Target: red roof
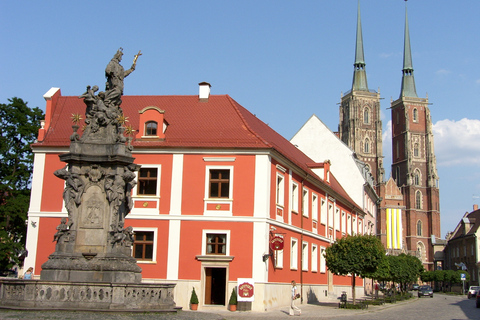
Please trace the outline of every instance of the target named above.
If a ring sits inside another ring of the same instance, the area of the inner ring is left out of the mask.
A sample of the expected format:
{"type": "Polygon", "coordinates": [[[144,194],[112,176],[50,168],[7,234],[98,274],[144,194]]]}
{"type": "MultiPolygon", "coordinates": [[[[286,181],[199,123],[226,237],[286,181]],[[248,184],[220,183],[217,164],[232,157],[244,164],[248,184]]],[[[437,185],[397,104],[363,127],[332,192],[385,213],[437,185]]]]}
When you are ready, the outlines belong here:
{"type": "MultiPolygon", "coordinates": [[[[227,95],[211,95],[207,101],[199,101],[197,94],[188,96],[122,96],[121,108],[128,119],[127,125],[131,125],[134,129],[138,129],[140,116],[138,111],[150,106],[155,106],[165,111],[164,116],[168,126],[165,133],[165,140],[148,141],[142,140],[134,140],[132,144],[134,148],[157,148],[161,147],[180,148],[187,148],[274,149],[303,170],[318,180],[322,181],[306,164],[315,162],[287,140],[227,95]]],[[[50,126],[47,130],[44,140],[33,145],[33,147],[68,147],[70,143],[70,137],[72,133],[72,114],[80,114],[84,119],[85,107],[83,100],[75,96],[59,96],[56,104],[53,108],[53,112],[50,126]]],[[[334,177],[330,187],[352,204],[354,203],[334,177]]]]}

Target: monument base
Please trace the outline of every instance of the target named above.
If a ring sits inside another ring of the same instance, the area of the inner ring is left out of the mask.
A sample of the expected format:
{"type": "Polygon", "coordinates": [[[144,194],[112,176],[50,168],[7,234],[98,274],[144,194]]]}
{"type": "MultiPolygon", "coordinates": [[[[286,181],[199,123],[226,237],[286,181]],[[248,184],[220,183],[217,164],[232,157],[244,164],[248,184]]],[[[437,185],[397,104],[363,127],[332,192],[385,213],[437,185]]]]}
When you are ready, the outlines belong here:
{"type": "Polygon", "coordinates": [[[35,309],[85,310],[124,311],[152,311],[175,312],[179,310],[176,306],[173,297],[174,284],[124,283],[74,282],[59,282],[35,280],[1,279],[0,284],[0,308],[7,308],[20,309],[24,308],[35,309]]]}

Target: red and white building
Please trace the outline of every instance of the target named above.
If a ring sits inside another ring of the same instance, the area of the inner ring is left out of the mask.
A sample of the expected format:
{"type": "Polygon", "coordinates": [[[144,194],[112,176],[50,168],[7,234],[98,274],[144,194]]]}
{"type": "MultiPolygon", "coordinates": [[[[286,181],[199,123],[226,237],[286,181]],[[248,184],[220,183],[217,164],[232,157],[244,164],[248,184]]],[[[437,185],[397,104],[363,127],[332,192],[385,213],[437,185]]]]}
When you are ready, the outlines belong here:
{"type": "MultiPolygon", "coordinates": [[[[330,170],[330,161],[317,163],[227,95],[210,95],[209,83],[200,83],[199,95],[175,96],[123,96],[121,106],[130,126],[136,129],[133,142],[135,163],[142,166],[138,173],[138,183],[133,191],[134,208],[126,218],[125,226],[132,226],[136,234],[132,252],[142,270],[143,281],[176,283],[174,299],[179,307],[188,308],[191,291],[194,286],[200,301],[200,309],[225,308],[232,290],[239,278],[253,279],[254,287],[252,310],[261,311],[290,304],[290,281],[295,280],[302,289],[302,297],[321,300],[337,295],[351,286],[351,277],[335,276],[328,272],[323,254],[325,249],[337,238],[356,233],[364,233],[366,212],[347,193],[330,170]],[[269,245],[274,237],[283,238],[284,250],[272,250],[269,245]]],[[[46,117],[36,143],[32,145],[35,156],[27,240],[28,255],[24,267],[35,267],[35,274],[40,274],[41,266],[55,249],[53,237],[61,218],[67,216],[62,197],[64,182],[52,173],[66,165],[59,160],[59,154],[68,152],[72,130],[72,114],[85,114],[85,104],[77,96],[62,96],[59,88],[53,88],[46,93],[46,117]]],[[[363,292],[362,281],[357,280],[359,293],[363,292]]]]}

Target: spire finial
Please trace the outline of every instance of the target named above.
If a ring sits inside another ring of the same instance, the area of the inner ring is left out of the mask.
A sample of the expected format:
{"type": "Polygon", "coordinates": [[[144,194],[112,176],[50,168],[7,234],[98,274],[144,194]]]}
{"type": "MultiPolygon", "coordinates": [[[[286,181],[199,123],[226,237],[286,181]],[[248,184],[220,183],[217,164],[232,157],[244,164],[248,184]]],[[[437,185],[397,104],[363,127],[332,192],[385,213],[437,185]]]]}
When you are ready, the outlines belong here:
{"type": "Polygon", "coordinates": [[[365,66],[366,66],[364,59],[363,40],[361,23],[360,6],[360,0],[358,0],[357,20],[356,43],[355,55],[354,70],[354,75],[352,85],[352,90],[364,91],[368,91],[367,79],[366,74],[365,66]]]}
{"type": "Polygon", "coordinates": [[[404,45],[404,56],[402,74],[402,87],[400,97],[406,96],[409,97],[418,97],[416,91],[413,71],[414,71],[413,67],[411,51],[409,31],[408,21],[407,0],[405,0],[405,22],[404,45]]]}

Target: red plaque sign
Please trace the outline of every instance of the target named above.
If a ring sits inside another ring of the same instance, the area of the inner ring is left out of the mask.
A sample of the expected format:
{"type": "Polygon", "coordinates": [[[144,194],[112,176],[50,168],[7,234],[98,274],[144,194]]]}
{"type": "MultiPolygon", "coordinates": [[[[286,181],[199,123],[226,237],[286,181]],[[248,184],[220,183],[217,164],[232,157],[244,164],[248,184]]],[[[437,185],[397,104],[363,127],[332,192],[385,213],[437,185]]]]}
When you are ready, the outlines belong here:
{"type": "Polygon", "coordinates": [[[239,285],[238,286],[238,295],[241,297],[245,298],[249,298],[253,297],[254,293],[254,287],[251,283],[245,282],[239,285]]]}
{"type": "Polygon", "coordinates": [[[278,236],[274,236],[270,241],[270,248],[273,250],[283,250],[284,246],[284,240],[282,237],[278,236]]]}

